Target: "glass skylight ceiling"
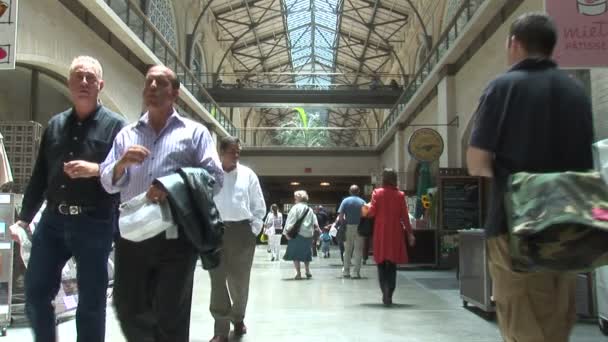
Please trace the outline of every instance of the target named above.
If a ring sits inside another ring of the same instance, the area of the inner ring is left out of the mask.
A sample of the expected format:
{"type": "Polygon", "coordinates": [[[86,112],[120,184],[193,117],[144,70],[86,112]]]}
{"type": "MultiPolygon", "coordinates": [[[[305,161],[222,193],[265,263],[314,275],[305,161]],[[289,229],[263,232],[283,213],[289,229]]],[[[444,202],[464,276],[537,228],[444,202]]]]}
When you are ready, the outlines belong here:
{"type": "Polygon", "coordinates": [[[338,18],[338,4],[342,0],[284,0],[286,11],[286,19],[292,64],[294,73],[299,74],[294,77],[295,83],[302,86],[327,86],[331,84],[331,75],[334,71],[335,60],[334,59],[336,46],[338,18]]]}

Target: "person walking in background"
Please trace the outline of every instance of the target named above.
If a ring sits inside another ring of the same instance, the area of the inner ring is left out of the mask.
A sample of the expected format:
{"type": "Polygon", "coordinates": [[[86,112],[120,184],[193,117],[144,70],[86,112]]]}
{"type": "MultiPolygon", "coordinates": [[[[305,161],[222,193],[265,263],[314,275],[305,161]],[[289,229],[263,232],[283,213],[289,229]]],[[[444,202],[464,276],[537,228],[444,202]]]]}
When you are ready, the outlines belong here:
{"type": "Polygon", "coordinates": [[[293,261],[296,274],[294,278],[297,280],[302,279],[301,272],[301,262],[304,262],[306,279],[312,277],[309,265],[312,258],[312,254],[311,247],[314,231],[319,229],[316,215],[309,207],[307,203],[309,199],[307,192],[303,190],[294,192],[294,200],[295,204],[291,209],[288,214],[286,221],[284,233],[289,240],[286,252],[284,256],[284,260],[293,261]],[[297,229],[297,233],[293,238],[289,236],[289,232],[293,229],[297,229]],[[299,226],[295,224],[300,222],[299,226]]]}
{"type": "Polygon", "coordinates": [[[265,225],[265,233],[268,237],[268,243],[271,253],[271,261],[279,260],[280,255],[281,237],[282,239],[283,229],[282,227],[283,223],[283,215],[279,210],[277,204],[272,204],[271,209],[268,213],[266,217],[265,225]]]}
{"type": "MultiPolygon", "coordinates": [[[[180,91],[180,83],[174,71],[162,65],[154,65],[146,72],[143,95],[147,110],[137,121],[126,126],[117,136],[110,152],[101,166],[101,181],[106,191],[113,193],[120,192],[121,201],[125,202],[143,193],[151,203],[159,203],[167,200],[168,193],[160,186],[152,184],[155,179],[172,174],[179,168],[190,167],[204,168],[214,177],[217,185],[222,186],[223,174],[215,144],[207,128],[201,124],[181,116],[174,107],[180,91]]],[[[113,297],[116,313],[126,340],[130,342],[152,341],[157,342],[189,342],[189,332],[194,272],[197,259],[197,251],[181,229],[162,233],[140,242],[134,242],[123,238],[117,239],[115,251],[115,275],[113,297]]]]}
{"type": "Polygon", "coordinates": [[[361,257],[363,249],[363,238],[358,233],[358,228],[361,218],[361,210],[365,202],[359,195],[361,189],[356,185],[351,185],[349,189],[350,196],[344,199],[340,205],[338,212],[337,222],[346,222],[346,226],[341,229],[346,229],[345,234],[344,249],[345,249],[343,261],[344,265],[342,271],[343,278],[351,278],[350,268],[352,260],[353,272],[352,278],[357,279],[361,277],[360,270],[362,261],[361,257]]]}
{"type": "Polygon", "coordinates": [[[239,163],[241,148],[240,139],[231,136],[220,139],[220,155],[224,176],[224,184],[221,190],[214,198],[222,219],[226,226],[224,234],[222,257],[219,266],[209,272],[211,283],[211,289],[210,310],[215,321],[213,342],[219,342],[228,341],[231,321],[234,326],[234,333],[237,337],[247,333],[247,328],[244,322],[249,292],[250,276],[256,244],[256,239],[262,229],[266,205],[264,199],[257,175],[249,168],[239,163]]]}
{"type": "Polygon", "coordinates": [[[414,246],[415,240],[410,222],[406,203],[407,199],[403,192],[397,189],[397,173],[392,169],[384,169],[382,175],[382,187],[375,189],[372,194],[372,198],[366,216],[374,218],[373,241],[374,259],[377,265],[383,305],[391,306],[394,291],[396,287],[396,270],[397,264],[404,264],[409,262],[405,242],[405,233],[410,246],[414,246]]]}
{"type": "Polygon", "coordinates": [[[506,342],[525,341],[567,342],[576,318],[575,295],[577,274],[565,272],[539,272],[529,273],[513,271],[509,246],[508,228],[504,202],[509,175],[519,172],[546,173],[572,171],[587,171],[593,168],[592,145],[594,136],[591,100],[582,85],[557,68],[551,57],[558,38],[558,32],[552,19],[545,14],[531,13],[518,17],[511,26],[506,46],[510,69],[491,82],[483,93],[476,113],[467,155],[467,164],[471,175],[491,178],[492,185],[489,209],[485,227],[487,237],[488,261],[500,330],[506,342]]]}
{"type": "MultiPolygon", "coordinates": [[[[325,227],[329,219],[329,215],[323,206],[320,205],[315,208],[314,212],[317,219],[318,225],[320,227],[325,227]]],[[[316,257],[318,253],[318,247],[319,233],[320,232],[316,231],[313,234],[312,249],[313,257],[316,257]]]]}
{"type": "Polygon", "coordinates": [[[323,257],[325,258],[329,258],[330,256],[330,249],[332,238],[329,232],[329,226],[323,228],[320,236],[321,246],[321,252],[323,253],[323,257]]]}
{"type": "Polygon", "coordinates": [[[20,229],[27,229],[45,199],[47,204],[32,238],[32,247],[25,278],[26,311],[37,342],[56,342],[56,320],[52,303],[59,290],[62,269],[70,257],[74,257],[78,270],[79,301],[76,312],[77,342],[100,342],[105,340],[106,304],[106,294],[108,283],[107,262],[111,250],[119,196],[107,194],[99,181],[100,169],[99,165],[110,151],[114,138],[126,123],[123,118],[100,104],[98,97],[104,86],[102,66],[95,58],[81,55],[72,61],[69,71],[68,84],[73,107],[52,117],[43,134],[40,149],[30,181],[25,191],[17,223],[20,229]]]}

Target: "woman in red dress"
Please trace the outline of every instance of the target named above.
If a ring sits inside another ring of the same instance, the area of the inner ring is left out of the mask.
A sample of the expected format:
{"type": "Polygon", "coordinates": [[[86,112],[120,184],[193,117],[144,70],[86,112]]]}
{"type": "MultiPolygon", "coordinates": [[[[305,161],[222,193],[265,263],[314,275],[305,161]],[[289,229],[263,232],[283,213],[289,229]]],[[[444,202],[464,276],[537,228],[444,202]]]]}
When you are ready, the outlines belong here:
{"type": "Polygon", "coordinates": [[[405,242],[405,234],[408,234],[409,245],[413,246],[415,240],[410,222],[404,193],[397,188],[397,173],[391,169],[384,169],[382,176],[382,187],[374,190],[368,212],[368,217],[374,217],[373,244],[373,255],[378,268],[379,281],[383,296],[383,303],[388,306],[392,304],[392,296],[396,286],[396,270],[397,264],[404,264],[408,262],[407,249],[405,242]]]}

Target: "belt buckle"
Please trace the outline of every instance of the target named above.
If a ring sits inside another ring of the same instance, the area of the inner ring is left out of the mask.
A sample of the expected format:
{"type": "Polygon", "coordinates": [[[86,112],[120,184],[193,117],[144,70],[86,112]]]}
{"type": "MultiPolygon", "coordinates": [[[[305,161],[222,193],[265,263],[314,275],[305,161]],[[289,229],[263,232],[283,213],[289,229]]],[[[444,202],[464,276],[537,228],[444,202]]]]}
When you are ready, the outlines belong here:
{"type": "Polygon", "coordinates": [[[78,206],[69,206],[69,214],[72,215],[76,215],[80,214],[80,207],[78,206]]]}
{"type": "Polygon", "coordinates": [[[76,215],[80,214],[80,207],[78,206],[72,205],[68,205],[64,203],[63,204],[59,204],[57,208],[58,212],[63,215],[76,215]]]}

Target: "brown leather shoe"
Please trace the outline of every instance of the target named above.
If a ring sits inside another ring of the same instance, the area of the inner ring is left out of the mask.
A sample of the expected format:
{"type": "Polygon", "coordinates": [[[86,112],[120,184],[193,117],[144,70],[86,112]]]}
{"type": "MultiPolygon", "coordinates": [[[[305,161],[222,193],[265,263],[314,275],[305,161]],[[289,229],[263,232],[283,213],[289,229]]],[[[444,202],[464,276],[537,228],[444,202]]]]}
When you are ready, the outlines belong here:
{"type": "Polygon", "coordinates": [[[229,342],[228,337],[224,336],[217,336],[217,335],[213,337],[209,342],[229,342]]]}
{"type": "Polygon", "coordinates": [[[246,334],[247,332],[247,328],[244,322],[237,322],[235,323],[234,324],[234,334],[237,336],[242,336],[246,334]]]}

